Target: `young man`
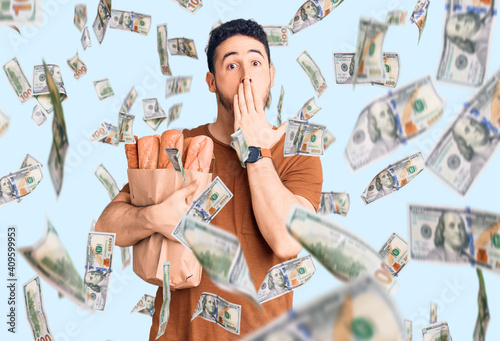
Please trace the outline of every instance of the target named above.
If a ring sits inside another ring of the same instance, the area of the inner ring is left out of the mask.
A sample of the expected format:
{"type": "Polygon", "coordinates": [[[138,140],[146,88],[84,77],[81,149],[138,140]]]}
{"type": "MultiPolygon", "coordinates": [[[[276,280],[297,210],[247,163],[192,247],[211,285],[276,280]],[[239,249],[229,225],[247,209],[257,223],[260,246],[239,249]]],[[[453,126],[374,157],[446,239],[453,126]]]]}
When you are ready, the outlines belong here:
{"type": "MultiPolygon", "coordinates": [[[[279,129],[267,123],[264,108],[274,77],[274,68],[271,64],[266,34],[255,21],[238,19],[225,23],[212,31],[206,51],[209,69],[206,78],[209,90],[217,95],[217,121],[183,132],[185,138],[200,135],[209,136],[214,142],[214,152],[216,159],[213,177],[219,176],[234,196],[218,214],[211,223],[236,235],[240,241],[256,290],[260,287],[268,271],[272,266],[296,257],[302,248],[286,231],[285,220],[294,202],[317,212],[323,183],[320,158],[303,156],[283,157],[286,122],[279,129]],[[236,153],[230,145],[230,135],[238,128],[242,129],[248,146],[259,147],[263,158],[246,164],[246,168],[242,168],[236,153]]],[[[253,331],[292,308],[292,293],[286,294],[262,304],[262,311],[251,301],[239,295],[220,289],[203,273],[199,287],[171,292],[170,315],[166,332],[159,340],[235,340],[253,331]],[[214,324],[202,319],[190,320],[203,291],[220,296],[229,302],[241,305],[240,337],[214,324]]],[[[116,232],[116,246],[129,246],[156,232],[165,234],[166,226],[175,226],[188,207],[185,197],[196,190],[197,184],[193,183],[175,192],[162,203],[142,208],[131,205],[128,184],[107,207],[97,222],[96,231],[116,232]]],[[[155,312],[149,340],[155,340],[159,323],[159,313],[163,301],[162,288],[158,288],[155,303],[155,312]]]]}

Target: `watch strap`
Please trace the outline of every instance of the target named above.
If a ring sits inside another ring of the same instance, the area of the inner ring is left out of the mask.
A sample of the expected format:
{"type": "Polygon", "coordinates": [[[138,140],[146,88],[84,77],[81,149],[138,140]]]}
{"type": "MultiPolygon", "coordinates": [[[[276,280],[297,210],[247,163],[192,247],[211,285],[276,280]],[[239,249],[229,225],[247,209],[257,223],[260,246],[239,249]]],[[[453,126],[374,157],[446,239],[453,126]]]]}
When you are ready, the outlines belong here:
{"type": "Polygon", "coordinates": [[[260,148],[260,152],[262,157],[265,157],[272,158],[271,150],[269,149],[264,148],[260,148]]]}

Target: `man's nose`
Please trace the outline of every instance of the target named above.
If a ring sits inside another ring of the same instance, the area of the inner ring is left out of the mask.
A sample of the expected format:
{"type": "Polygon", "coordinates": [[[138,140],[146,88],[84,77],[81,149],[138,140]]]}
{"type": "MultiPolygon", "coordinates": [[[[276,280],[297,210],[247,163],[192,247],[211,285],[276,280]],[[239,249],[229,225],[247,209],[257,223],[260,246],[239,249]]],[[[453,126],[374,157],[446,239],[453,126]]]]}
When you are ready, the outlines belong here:
{"type": "Polygon", "coordinates": [[[250,68],[245,66],[242,66],[241,71],[242,69],[241,82],[243,83],[245,79],[248,79],[251,83],[251,79],[250,68]]]}

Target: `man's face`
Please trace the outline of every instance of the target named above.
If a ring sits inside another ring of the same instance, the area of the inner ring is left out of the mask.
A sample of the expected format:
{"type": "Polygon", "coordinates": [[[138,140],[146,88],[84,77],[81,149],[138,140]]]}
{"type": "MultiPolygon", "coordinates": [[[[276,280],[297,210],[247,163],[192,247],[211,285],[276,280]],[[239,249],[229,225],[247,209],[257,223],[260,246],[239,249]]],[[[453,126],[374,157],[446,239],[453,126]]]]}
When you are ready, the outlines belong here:
{"type": "Polygon", "coordinates": [[[273,282],[276,287],[283,288],[285,285],[285,281],[284,277],[282,273],[279,269],[273,269],[270,274],[270,275],[272,278],[273,282]]]}
{"type": "Polygon", "coordinates": [[[204,309],[206,311],[210,314],[212,315],[214,314],[216,309],[215,304],[215,299],[211,296],[206,296],[205,304],[204,309]]]}
{"type": "Polygon", "coordinates": [[[250,79],[253,85],[254,99],[257,93],[262,99],[262,103],[256,103],[257,110],[263,110],[268,97],[270,88],[273,84],[274,69],[270,69],[266,52],[264,45],[256,39],[242,35],[238,35],[229,38],[222,42],[216,49],[214,57],[215,85],[218,99],[226,110],[234,117],[233,105],[234,97],[237,94],[239,85],[245,78],[250,79]]]}
{"type": "Polygon", "coordinates": [[[465,39],[471,39],[479,31],[480,27],[480,23],[478,19],[473,14],[469,15],[468,13],[465,14],[460,14],[453,16],[449,19],[446,27],[446,31],[449,37],[459,37],[465,39]]]}
{"type": "Polygon", "coordinates": [[[1,191],[4,196],[11,195],[13,194],[14,190],[14,189],[11,183],[8,179],[9,178],[3,178],[2,180],[1,178],[0,185],[1,191]]]}
{"type": "Polygon", "coordinates": [[[390,188],[393,184],[393,180],[394,180],[390,173],[391,172],[385,171],[378,175],[378,177],[382,186],[386,188],[390,188]]]}
{"type": "Polygon", "coordinates": [[[454,249],[460,249],[462,245],[464,237],[465,232],[465,228],[464,223],[460,216],[455,213],[446,213],[444,217],[444,223],[445,227],[444,228],[443,235],[446,244],[447,244],[454,249]]]}
{"type": "Polygon", "coordinates": [[[123,21],[123,25],[126,27],[130,27],[131,22],[131,18],[129,13],[125,12],[124,14],[123,21]]]}
{"type": "Polygon", "coordinates": [[[456,133],[464,139],[467,144],[473,148],[478,147],[484,145],[488,137],[485,132],[481,123],[474,120],[470,118],[463,118],[456,122],[454,129],[456,133]]]}
{"type": "Polygon", "coordinates": [[[372,113],[377,123],[377,126],[384,135],[389,135],[393,133],[396,123],[395,118],[389,105],[385,103],[376,103],[372,108],[372,113]]]}
{"type": "Polygon", "coordinates": [[[85,278],[85,282],[87,283],[96,285],[100,283],[102,279],[103,278],[101,274],[97,272],[88,272],[85,278]]]}
{"type": "Polygon", "coordinates": [[[149,312],[150,311],[153,309],[154,303],[153,298],[150,296],[146,296],[145,300],[146,308],[149,312]]]}

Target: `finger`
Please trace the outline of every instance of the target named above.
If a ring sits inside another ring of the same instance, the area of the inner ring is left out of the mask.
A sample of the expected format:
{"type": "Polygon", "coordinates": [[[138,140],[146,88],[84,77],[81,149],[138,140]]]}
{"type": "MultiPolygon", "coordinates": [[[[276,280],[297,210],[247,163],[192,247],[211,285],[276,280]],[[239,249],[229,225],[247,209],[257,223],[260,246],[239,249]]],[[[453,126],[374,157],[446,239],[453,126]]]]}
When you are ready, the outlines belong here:
{"type": "Polygon", "coordinates": [[[197,178],[196,180],[190,183],[189,185],[182,189],[182,195],[185,197],[187,197],[195,192],[199,185],[199,181],[197,178]]]}
{"type": "Polygon", "coordinates": [[[284,122],[276,131],[278,136],[280,137],[286,132],[287,122],[284,122]]]}
{"type": "Polygon", "coordinates": [[[244,88],[245,102],[249,113],[254,113],[256,108],[255,104],[254,103],[254,98],[253,98],[251,82],[249,79],[245,79],[244,82],[244,88]]]}
{"type": "Polygon", "coordinates": [[[238,105],[240,110],[241,116],[242,117],[248,114],[247,106],[246,105],[244,92],[243,88],[243,84],[240,84],[238,90],[238,105]]]}
{"type": "Polygon", "coordinates": [[[233,103],[234,119],[234,128],[235,132],[240,126],[241,114],[238,103],[239,99],[239,96],[236,94],[234,97],[233,103]]]}
{"type": "Polygon", "coordinates": [[[264,106],[265,108],[265,102],[262,96],[256,90],[255,85],[252,81],[251,83],[251,87],[254,105],[254,107],[257,113],[263,113],[265,117],[265,111],[264,106]]]}

